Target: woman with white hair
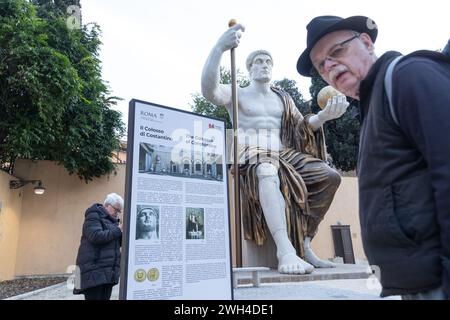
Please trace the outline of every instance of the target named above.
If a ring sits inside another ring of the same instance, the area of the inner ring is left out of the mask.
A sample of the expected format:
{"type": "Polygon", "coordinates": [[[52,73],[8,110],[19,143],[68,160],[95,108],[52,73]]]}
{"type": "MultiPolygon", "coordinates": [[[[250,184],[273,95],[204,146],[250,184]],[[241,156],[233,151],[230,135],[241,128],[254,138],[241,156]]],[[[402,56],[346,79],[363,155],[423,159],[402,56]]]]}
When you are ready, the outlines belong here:
{"type": "Polygon", "coordinates": [[[122,237],[122,231],[119,222],[119,214],[122,212],[124,204],[122,197],[115,193],[107,194],[104,204],[96,203],[86,210],[81,239],[76,262],[77,267],[77,271],[75,275],[75,283],[74,294],[84,294],[86,300],[108,300],[110,299],[113,286],[117,284],[119,280],[120,270],[120,249],[122,237]]]}

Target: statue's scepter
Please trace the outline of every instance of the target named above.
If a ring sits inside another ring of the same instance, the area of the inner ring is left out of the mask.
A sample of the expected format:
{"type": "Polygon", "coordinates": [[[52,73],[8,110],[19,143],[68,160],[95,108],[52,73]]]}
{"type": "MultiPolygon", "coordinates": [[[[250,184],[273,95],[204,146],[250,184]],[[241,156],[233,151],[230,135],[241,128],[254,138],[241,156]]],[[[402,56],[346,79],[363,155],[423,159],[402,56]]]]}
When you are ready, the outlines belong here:
{"type": "MultiPolygon", "coordinates": [[[[232,93],[233,115],[233,142],[234,162],[233,166],[234,172],[234,194],[235,204],[234,202],[235,209],[236,247],[236,263],[237,267],[242,267],[242,254],[241,250],[242,246],[241,227],[240,195],[240,188],[239,183],[240,177],[239,166],[238,143],[238,109],[237,86],[236,68],[235,57],[235,48],[230,49],[231,59],[231,81],[232,93]]],[[[235,19],[231,19],[228,24],[229,28],[233,27],[237,23],[235,19]]]]}

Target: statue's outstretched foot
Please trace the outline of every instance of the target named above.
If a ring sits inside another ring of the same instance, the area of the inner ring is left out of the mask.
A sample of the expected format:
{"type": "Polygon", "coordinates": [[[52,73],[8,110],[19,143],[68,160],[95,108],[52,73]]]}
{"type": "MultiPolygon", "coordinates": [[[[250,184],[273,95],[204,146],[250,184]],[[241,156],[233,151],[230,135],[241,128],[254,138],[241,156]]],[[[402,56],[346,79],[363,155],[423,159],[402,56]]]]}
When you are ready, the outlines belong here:
{"type": "Polygon", "coordinates": [[[336,264],[332,262],[318,258],[311,249],[307,249],[306,251],[305,249],[305,260],[312,265],[317,268],[335,268],[336,266],[336,264]]]}
{"type": "Polygon", "coordinates": [[[279,261],[278,268],[278,272],[285,274],[306,274],[310,273],[315,269],[312,265],[306,262],[294,253],[290,253],[282,256],[278,259],[279,261]]]}

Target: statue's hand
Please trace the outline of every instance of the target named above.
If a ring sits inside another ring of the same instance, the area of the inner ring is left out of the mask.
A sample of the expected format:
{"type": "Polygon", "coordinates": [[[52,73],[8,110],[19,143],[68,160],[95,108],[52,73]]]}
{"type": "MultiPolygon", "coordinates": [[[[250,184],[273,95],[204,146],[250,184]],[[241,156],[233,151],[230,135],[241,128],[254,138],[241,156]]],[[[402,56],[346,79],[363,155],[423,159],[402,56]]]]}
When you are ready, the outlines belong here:
{"type": "Polygon", "coordinates": [[[219,39],[217,43],[217,46],[219,46],[223,52],[229,50],[238,46],[242,35],[243,34],[239,31],[245,31],[245,27],[241,24],[236,24],[228,29],[219,39]]]}
{"type": "Polygon", "coordinates": [[[318,119],[324,122],[341,117],[346,111],[349,104],[346,99],[347,98],[343,95],[337,95],[332,98],[329,99],[327,104],[324,109],[317,113],[318,119]]]}

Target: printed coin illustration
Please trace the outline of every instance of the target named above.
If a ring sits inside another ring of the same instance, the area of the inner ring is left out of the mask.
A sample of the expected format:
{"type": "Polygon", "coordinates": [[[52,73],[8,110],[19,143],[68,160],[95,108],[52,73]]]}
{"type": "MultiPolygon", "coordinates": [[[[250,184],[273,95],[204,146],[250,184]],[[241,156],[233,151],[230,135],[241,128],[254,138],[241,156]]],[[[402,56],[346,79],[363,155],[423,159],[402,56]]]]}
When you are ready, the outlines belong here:
{"type": "Polygon", "coordinates": [[[139,269],[135,272],[134,277],[135,281],[140,282],[141,282],[145,281],[146,277],[146,271],[143,269],[139,269]]]}
{"type": "Polygon", "coordinates": [[[149,270],[147,274],[148,280],[153,282],[154,281],[158,280],[159,276],[159,270],[157,268],[153,268],[149,270]]]}

